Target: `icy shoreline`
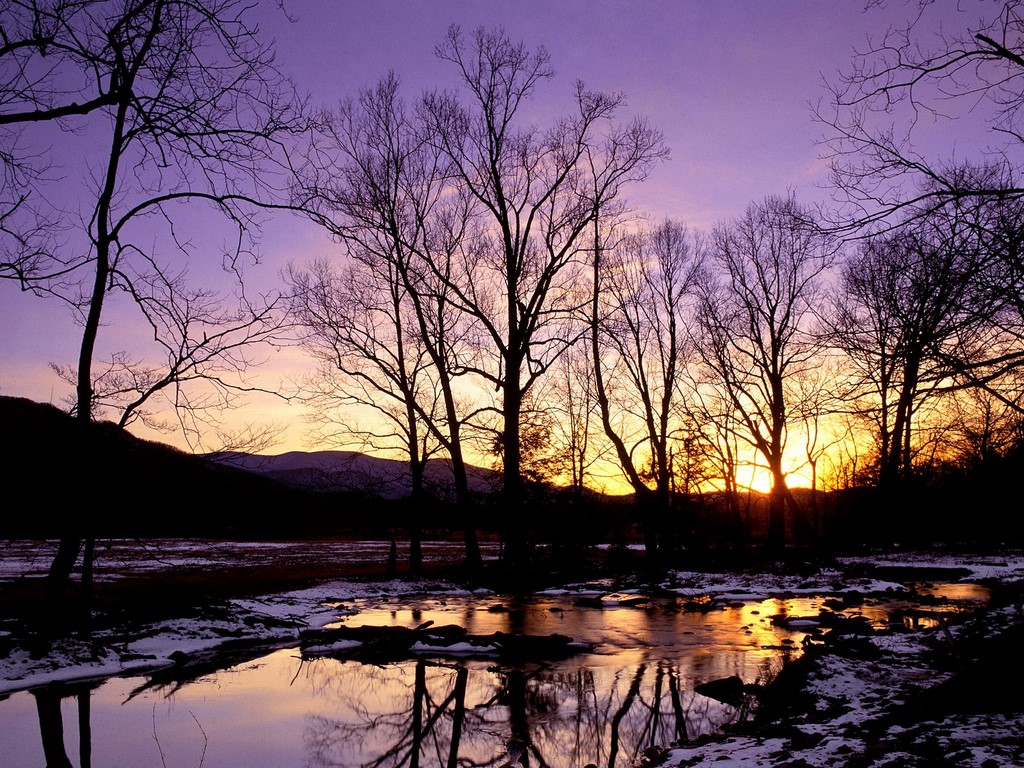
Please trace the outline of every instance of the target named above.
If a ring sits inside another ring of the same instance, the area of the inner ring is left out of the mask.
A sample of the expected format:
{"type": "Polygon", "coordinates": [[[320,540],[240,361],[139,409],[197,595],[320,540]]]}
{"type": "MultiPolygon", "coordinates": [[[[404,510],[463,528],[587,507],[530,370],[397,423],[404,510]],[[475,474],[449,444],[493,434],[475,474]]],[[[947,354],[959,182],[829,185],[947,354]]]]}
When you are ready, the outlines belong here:
{"type": "MultiPolygon", "coordinates": [[[[916,632],[880,631],[850,635],[829,643],[808,641],[799,676],[803,706],[775,722],[762,724],[752,733],[735,732],[689,744],[667,745],[649,750],[648,765],[730,768],[825,768],[831,766],[922,766],[939,764],[977,768],[1024,764],[1024,716],[1019,705],[1001,712],[996,689],[986,700],[985,679],[969,696],[928,707],[920,703],[939,699],[924,692],[951,685],[959,672],[977,665],[977,654],[987,653],[983,639],[1021,630],[1020,610],[1010,603],[964,618],[956,616],[916,632]]],[[[488,589],[468,590],[450,583],[399,579],[388,581],[334,580],[314,587],[219,603],[192,617],[108,627],[86,638],[72,636],[53,641],[44,653],[32,646],[31,637],[0,636],[0,696],[57,682],[86,681],[127,674],[147,675],[182,664],[217,659],[219,655],[298,645],[301,633],[321,628],[336,620],[347,602],[361,597],[418,595],[489,598],[495,594],[488,589]]],[[[885,593],[900,586],[870,574],[886,567],[956,570],[962,582],[1012,586],[1024,580],[1024,557],[904,557],[850,558],[814,573],[788,574],[671,573],[659,588],[684,600],[724,603],[759,599],[769,595],[863,595],[885,593]]],[[[629,599],[629,585],[606,583],[559,586],[554,592],[588,599],[629,599]]],[[[1007,680],[991,679],[991,686],[1008,685],[1007,680]]]]}

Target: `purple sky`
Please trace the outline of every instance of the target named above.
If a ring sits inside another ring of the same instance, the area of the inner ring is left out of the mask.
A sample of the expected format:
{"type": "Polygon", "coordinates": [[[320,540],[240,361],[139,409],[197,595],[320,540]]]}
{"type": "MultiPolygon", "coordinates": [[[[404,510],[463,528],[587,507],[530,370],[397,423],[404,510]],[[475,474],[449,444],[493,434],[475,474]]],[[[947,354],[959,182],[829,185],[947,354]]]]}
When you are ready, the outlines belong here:
{"type": "MultiPolygon", "coordinates": [[[[623,91],[628,100],[623,119],[639,113],[663,133],[672,155],[644,184],[628,192],[632,205],[657,219],[672,216],[700,230],[740,214],[749,202],[792,189],[804,204],[827,200],[827,168],[816,143],[823,129],[812,121],[809,103],[828,96],[822,82],[850,64],[854,47],[915,12],[918,3],[893,2],[864,10],[864,2],[778,0],[771,2],[536,0],[510,2],[379,0],[364,2],[284,0],[291,21],[271,2],[264,11],[263,32],[277,39],[278,64],[315,103],[330,106],[393,69],[400,76],[407,97],[412,101],[423,89],[456,86],[451,66],[437,61],[432,52],[453,22],[468,32],[479,26],[502,27],[514,39],[548,48],[557,76],[542,86],[530,108],[531,119],[543,125],[567,110],[574,80],[581,79],[592,89],[623,91]]],[[[76,331],[60,304],[17,293],[16,286],[0,283],[0,392],[58,404],[69,391],[48,369],[49,361],[72,363],[76,358],[76,331]]],[[[249,272],[262,286],[273,286],[282,266],[335,252],[335,247],[310,224],[284,218],[265,232],[263,265],[249,272]]],[[[264,401],[235,415],[241,421],[271,420],[289,425],[275,451],[304,447],[301,408],[264,401]]],[[[309,367],[301,352],[288,350],[273,354],[263,374],[267,385],[309,367]]],[[[958,13],[951,2],[946,13],[958,29],[975,20],[975,12],[958,13]]],[[[69,182],[84,174],[78,169],[68,171],[69,182]]]]}

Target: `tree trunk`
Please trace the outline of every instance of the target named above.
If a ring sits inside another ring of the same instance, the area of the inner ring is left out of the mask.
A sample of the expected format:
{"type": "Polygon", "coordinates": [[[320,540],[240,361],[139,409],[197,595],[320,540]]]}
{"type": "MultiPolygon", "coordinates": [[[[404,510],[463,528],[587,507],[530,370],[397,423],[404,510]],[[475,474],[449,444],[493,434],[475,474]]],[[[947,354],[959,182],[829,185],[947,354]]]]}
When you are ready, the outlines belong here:
{"type": "Polygon", "coordinates": [[[784,473],[781,467],[781,458],[775,458],[772,462],[772,486],[769,497],[769,518],[768,541],[769,548],[775,552],[782,552],[785,548],[787,535],[785,514],[788,491],[784,473]]]}
{"type": "Polygon", "coordinates": [[[456,669],[456,679],[453,692],[454,706],[452,718],[452,729],[447,768],[458,768],[459,750],[466,709],[465,703],[468,675],[468,669],[461,666],[456,669]]]}
{"type": "Polygon", "coordinates": [[[530,763],[529,758],[530,735],[527,702],[528,695],[526,674],[523,670],[515,669],[509,669],[506,675],[503,702],[508,707],[509,715],[510,737],[508,747],[509,756],[513,758],[522,768],[529,768],[530,763]]]}
{"type": "Polygon", "coordinates": [[[82,539],[76,529],[75,531],[64,534],[60,538],[57,552],[47,574],[46,589],[47,600],[51,608],[61,608],[66,595],[66,588],[82,545],[82,539]]]}
{"type": "MultiPolygon", "coordinates": [[[[93,393],[91,376],[92,364],[110,272],[110,250],[112,238],[109,230],[110,208],[116,188],[128,105],[127,98],[122,97],[115,116],[110,154],[103,185],[98,198],[95,214],[95,271],[88,309],[83,329],[76,383],[76,417],[84,425],[92,420],[93,393]]],[[[64,586],[58,580],[67,581],[81,545],[80,535],[74,537],[62,537],[59,549],[48,575],[50,597],[58,601],[63,598],[64,586]]],[[[125,96],[131,96],[126,87],[125,96]]]]}
{"type": "Polygon", "coordinates": [[[416,662],[414,682],[414,694],[411,729],[411,739],[409,763],[410,768],[419,768],[424,735],[423,728],[424,702],[427,696],[426,686],[425,663],[422,659],[416,662]]]}
{"type": "Polygon", "coordinates": [[[424,469],[424,463],[414,456],[410,461],[412,476],[412,491],[410,499],[410,507],[408,511],[408,523],[410,548],[409,557],[409,575],[418,575],[422,573],[422,529],[423,507],[425,503],[425,497],[423,481],[424,469]]]}
{"type": "Polygon", "coordinates": [[[504,390],[503,415],[504,423],[503,448],[503,508],[505,539],[504,559],[511,570],[521,571],[529,565],[528,525],[524,518],[523,487],[521,472],[520,422],[521,408],[518,367],[514,371],[510,363],[504,390]]]}
{"type": "Polygon", "coordinates": [[[44,688],[32,692],[36,699],[38,718],[46,768],[72,768],[72,764],[66,753],[64,742],[64,733],[61,706],[61,698],[59,689],[50,689],[44,688]]]}
{"type": "Polygon", "coordinates": [[[472,507],[466,467],[461,447],[461,440],[457,425],[453,425],[449,431],[452,436],[449,449],[449,455],[451,460],[455,491],[457,517],[462,528],[465,548],[465,567],[468,573],[477,574],[482,568],[482,559],[472,513],[472,507]]]}
{"type": "Polygon", "coordinates": [[[667,510],[663,508],[659,494],[642,485],[634,489],[644,542],[647,568],[651,574],[657,573],[661,565],[661,554],[658,537],[659,519],[666,514],[667,510]]]}
{"type": "Polygon", "coordinates": [[[77,697],[78,706],[79,754],[80,768],[91,768],[92,741],[91,734],[91,691],[87,689],[81,689],[77,697]]]}
{"type": "Polygon", "coordinates": [[[615,766],[621,740],[619,727],[638,697],[641,683],[646,672],[646,664],[641,664],[638,668],[622,702],[612,718],[610,725],[610,740],[608,766],[615,766]]]}

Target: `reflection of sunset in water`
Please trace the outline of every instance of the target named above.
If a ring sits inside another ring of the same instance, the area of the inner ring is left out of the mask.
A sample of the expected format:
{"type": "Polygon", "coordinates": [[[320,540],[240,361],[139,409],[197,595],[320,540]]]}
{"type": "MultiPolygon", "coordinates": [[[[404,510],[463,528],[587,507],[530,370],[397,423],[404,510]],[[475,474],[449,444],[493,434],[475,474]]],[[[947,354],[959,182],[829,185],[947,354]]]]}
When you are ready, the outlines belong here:
{"type": "Polygon", "coordinates": [[[496,632],[541,635],[560,634],[594,646],[594,652],[578,658],[571,663],[595,667],[669,659],[681,663],[688,686],[735,674],[752,683],[761,675],[766,661],[778,660],[788,646],[798,647],[805,631],[772,625],[771,616],[793,610],[796,602],[802,612],[805,601],[769,600],[712,608],[706,612],[682,610],[675,600],[658,599],[639,607],[599,608],[576,605],[572,599],[539,597],[515,602],[495,597],[456,597],[443,600],[427,600],[403,609],[357,604],[358,614],[341,618],[334,626],[396,626],[415,627],[428,621],[437,626],[458,624],[472,634],[487,635],[496,632]]]}
{"type": "Polygon", "coordinates": [[[954,603],[971,602],[985,602],[990,598],[991,592],[988,588],[980,584],[972,583],[965,583],[950,582],[946,583],[935,583],[919,584],[914,586],[914,591],[920,594],[943,598],[954,603]]]}
{"type": "MultiPolygon", "coordinates": [[[[461,764],[497,766],[507,762],[506,741],[517,734],[530,741],[529,765],[575,768],[588,762],[620,768],[635,764],[645,746],[696,738],[745,717],[745,699],[731,707],[694,691],[700,684],[736,675],[748,684],[770,680],[788,657],[801,653],[803,638],[832,622],[862,617],[881,629],[896,622],[910,628],[932,627],[941,613],[960,609],[958,601],[986,599],[986,589],[961,585],[934,585],[893,595],[723,599],[662,596],[629,608],[595,594],[555,594],[520,600],[492,595],[453,595],[432,598],[376,597],[338,603],[338,626],[462,625],[471,635],[486,636],[496,632],[569,636],[592,649],[566,660],[508,665],[495,658],[415,658],[398,662],[366,664],[328,656],[303,657],[298,649],[281,650],[183,683],[159,687],[141,678],[111,679],[83,693],[72,687],[48,692],[63,712],[63,741],[76,745],[84,695],[93,765],[114,765],[127,753],[141,764],[241,766],[263,768],[301,764],[312,766],[408,766],[412,752],[419,749],[420,765],[447,765],[456,754],[461,764]]],[[[6,700],[1,733],[34,734],[34,741],[19,737],[7,755],[18,765],[41,764],[38,694],[21,692],[6,700]]]]}

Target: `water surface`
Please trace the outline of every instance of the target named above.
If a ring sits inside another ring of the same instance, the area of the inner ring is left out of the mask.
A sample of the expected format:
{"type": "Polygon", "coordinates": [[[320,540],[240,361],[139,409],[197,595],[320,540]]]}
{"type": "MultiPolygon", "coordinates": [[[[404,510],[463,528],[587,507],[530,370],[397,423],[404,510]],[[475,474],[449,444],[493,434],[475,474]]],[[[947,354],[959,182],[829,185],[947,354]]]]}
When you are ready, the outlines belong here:
{"type": "MultiPolygon", "coordinates": [[[[457,624],[476,636],[496,632],[571,636],[586,648],[566,660],[508,663],[488,657],[425,656],[389,663],[363,663],[340,652],[326,656],[286,647],[198,677],[161,683],[142,677],[117,678],[94,684],[52,687],[16,693],[0,703],[0,766],[62,765],[87,766],[262,768],[289,766],[455,766],[502,766],[508,759],[507,744],[518,739],[530,744],[523,765],[580,768],[590,762],[609,767],[631,766],[648,747],[691,739],[746,717],[745,702],[729,705],[694,692],[700,683],[736,675],[746,683],[767,682],[799,649],[826,599],[813,597],[740,601],[702,611],[682,610],[680,601],[662,598],[626,608],[569,594],[550,594],[524,600],[498,596],[374,597],[339,604],[336,626],[406,626],[457,624]]],[[[882,622],[888,606],[876,602],[846,609],[882,622]]]]}
{"type": "MultiPolygon", "coordinates": [[[[743,596],[704,602],[701,595],[619,595],[613,600],[595,584],[587,590],[555,590],[526,599],[495,595],[379,595],[335,602],[336,627],[407,627],[457,625],[476,637],[504,633],[569,636],[580,644],[567,659],[522,661],[477,654],[429,654],[388,662],[355,657],[340,646],[332,654],[293,647],[235,656],[231,666],[168,677],[166,673],[51,686],[0,697],[0,767],[55,766],[118,768],[245,768],[338,767],[501,766],[507,762],[509,741],[529,744],[523,765],[580,768],[589,763],[616,768],[632,765],[648,747],[667,745],[716,731],[749,715],[749,698],[727,704],[695,692],[700,683],[736,676],[747,684],[769,682],[787,660],[800,655],[805,639],[817,632],[822,611],[906,632],[936,627],[947,613],[988,599],[983,586],[959,584],[911,585],[911,591],[848,600],[838,595],[743,596]]],[[[333,558],[356,564],[381,563],[389,551],[388,542],[220,542],[104,541],[97,564],[97,581],[158,570],[333,558]]],[[[37,542],[9,542],[0,553],[0,581],[44,573],[52,553],[37,542]]],[[[459,562],[461,546],[440,541],[425,545],[427,562],[459,562]]],[[[485,557],[496,557],[496,548],[485,544],[485,557]]]]}

